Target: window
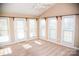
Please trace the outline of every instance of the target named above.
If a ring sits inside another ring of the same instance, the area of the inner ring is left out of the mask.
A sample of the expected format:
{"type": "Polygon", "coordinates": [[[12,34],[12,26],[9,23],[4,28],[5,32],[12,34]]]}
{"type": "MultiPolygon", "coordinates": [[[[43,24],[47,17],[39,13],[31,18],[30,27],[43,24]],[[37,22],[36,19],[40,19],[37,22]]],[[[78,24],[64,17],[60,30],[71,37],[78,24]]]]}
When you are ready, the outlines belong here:
{"type": "Polygon", "coordinates": [[[48,18],[48,36],[49,40],[56,40],[57,38],[57,21],[56,17],[52,17],[54,18],[48,18]]]}
{"type": "Polygon", "coordinates": [[[36,38],[36,28],[37,24],[36,26],[36,20],[34,19],[29,19],[29,30],[30,38],[32,39],[36,38]]]}
{"type": "Polygon", "coordinates": [[[22,40],[28,37],[27,36],[26,34],[28,33],[24,30],[27,28],[26,23],[26,19],[22,18],[15,18],[14,21],[15,33],[16,40],[22,40]],[[25,26],[26,26],[26,27],[25,28],[25,26]]]}
{"type": "Polygon", "coordinates": [[[45,19],[40,19],[39,22],[39,36],[41,39],[45,39],[46,28],[46,24],[45,19]]]}
{"type": "Polygon", "coordinates": [[[65,42],[69,43],[73,43],[74,33],[74,27],[75,29],[74,24],[75,26],[74,16],[63,16],[62,19],[62,40],[65,42]]]}
{"type": "Polygon", "coordinates": [[[9,24],[9,19],[6,17],[0,17],[0,42],[9,42],[10,41],[9,36],[9,27],[8,22],[9,24]]]}

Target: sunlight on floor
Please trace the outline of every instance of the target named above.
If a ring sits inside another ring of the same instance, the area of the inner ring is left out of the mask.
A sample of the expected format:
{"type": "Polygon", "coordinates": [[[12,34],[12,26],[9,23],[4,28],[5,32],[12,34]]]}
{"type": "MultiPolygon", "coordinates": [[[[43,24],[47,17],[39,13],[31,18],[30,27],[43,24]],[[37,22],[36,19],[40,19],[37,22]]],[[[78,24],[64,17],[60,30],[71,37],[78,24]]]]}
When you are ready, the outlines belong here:
{"type": "Polygon", "coordinates": [[[33,41],[37,44],[41,45],[43,44],[38,41],[33,41]]]}
{"type": "Polygon", "coordinates": [[[0,55],[5,55],[13,53],[12,52],[11,48],[3,48],[5,49],[0,49],[0,55]]]}
{"type": "Polygon", "coordinates": [[[21,45],[26,49],[32,48],[33,47],[29,44],[24,44],[26,45],[21,45]]]}

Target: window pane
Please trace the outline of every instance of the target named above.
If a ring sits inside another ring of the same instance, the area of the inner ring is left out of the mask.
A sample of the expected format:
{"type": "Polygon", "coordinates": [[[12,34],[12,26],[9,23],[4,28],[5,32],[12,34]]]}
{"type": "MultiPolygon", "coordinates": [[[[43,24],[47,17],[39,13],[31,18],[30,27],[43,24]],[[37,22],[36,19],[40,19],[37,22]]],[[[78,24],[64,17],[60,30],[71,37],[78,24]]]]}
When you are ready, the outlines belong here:
{"type": "Polygon", "coordinates": [[[62,37],[63,35],[63,39],[62,39],[64,42],[71,43],[73,42],[73,38],[74,28],[74,22],[75,24],[74,20],[74,16],[63,16],[62,19],[63,33],[62,37]]]}
{"type": "Polygon", "coordinates": [[[8,30],[9,32],[8,25],[8,18],[4,17],[0,17],[0,42],[9,42],[9,35],[8,30]]]}
{"type": "Polygon", "coordinates": [[[23,39],[25,37],[24,32],[24,30],[22,29],[17,29],[17,33],[16,31],[17,35],[18,40],[19,39],[23,39]]]}
{"type": "Polygon", "coordinates": [[[0,18],[0,30],[8,30],[8,22],[6,18],[0,18]]]}
{"type": "MultiPolygon", "coordinates": [[[[15,33],[16,37],[16,40],[21,40],[25,39],[25,26],[26,22],[24,18],[15,18],[15,29],[16,33],[15,31],[16,35],[15,33]]],[[[26,27],[27,27],[27,26],[26,25],[26,27]]]]}
{"type": "Polygon", "coordinates": [[[48,18],[48,38],[51,39],[55,39],[56,41],[57,35],[57,21],[55,17],[51,18],[48,18]]]}
{"type": "Polygon", "coordinates": [[[0,31],[0,42],[5,42],[9,41],[8,31],[0,31]]]}
{"type": "Polygon", "coordinates": [[[24,27],[24,19],[20,19],[22,20],[16,20],[16,28],[21,29],[25,28],[24,27]]]}
{"type": "Polygon", "coordinates": [[[73,29],[74,21],[72,16],[70,16],[62,18],[64,19],[63,23],[64,25],[63,26],[64,30],[71,30],[72,32],[73,29]]]}
{"type": "Polygon", "coordinates": [[[29,19],[29,27],[30,31],[29,29],[30,34],[30,38],[35,38],[36,36],[36,20],[34,19],[29,19]]]}
{"type": "Polygon", "coordinates": [[[20,39],[24,39],[24,32],[17,32],[17,38],[20,39]]]}
{"type": "Polygon", "coordinates": [[[45,35],[46,29],[46,24],[45,19],[40,19],[39,22],[39,36],[41,39],[45,39],[45,35]]]}
{"type": "Polygon", "coordinates": [[[73,37],[72,39],[73,35],[72,36],[73,32],[65,31],[64,32],[64,40],[65,42],[69,42],[72,43],[72,41],[73,37]]]}
{"type": "Polygon", "coordinates": [[[53,39],[54,40],[55,39],[56,41],[56,30],[51,30],[49,29],[48,37],[49,39],[53,39]]]}

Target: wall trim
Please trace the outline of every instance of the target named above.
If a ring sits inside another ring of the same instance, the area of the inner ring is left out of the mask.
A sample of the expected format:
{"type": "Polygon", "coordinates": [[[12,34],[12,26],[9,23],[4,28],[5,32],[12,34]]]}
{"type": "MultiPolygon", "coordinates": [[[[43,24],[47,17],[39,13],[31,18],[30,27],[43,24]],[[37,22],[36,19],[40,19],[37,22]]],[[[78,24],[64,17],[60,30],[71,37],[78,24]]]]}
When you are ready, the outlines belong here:
{"type": "Polygon", "coordinates": [[[73,47],[68,46],[60,44],[60,43],[55,42],[47,40],[44,40],[49,42],[53,43],[52,42],[59,45],[63,46],[74,49],[79,50],[79,48],[73,46],[73,47]]]}

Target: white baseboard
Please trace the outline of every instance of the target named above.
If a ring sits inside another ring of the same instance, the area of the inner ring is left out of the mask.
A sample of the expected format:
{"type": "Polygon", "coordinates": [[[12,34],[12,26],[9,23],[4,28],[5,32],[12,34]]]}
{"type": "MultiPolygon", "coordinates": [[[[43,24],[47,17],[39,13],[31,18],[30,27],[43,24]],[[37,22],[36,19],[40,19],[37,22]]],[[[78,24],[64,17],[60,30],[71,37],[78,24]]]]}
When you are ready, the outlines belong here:
{"type": "MultiPolygon", "coordinates": [[[[61,43],[53,42],[52,40],[53,43],[64,46],[70,48],[74,49],[79,50],[79,48],[73,46],[73,47],[60,44],[61,43]]],[[[47,41],[51,42],[52,41],[46,40],[47,41]]]]}
{"type": "MultiPolygon", "coordinates": [[[[0,47],[6,47],[4,46],[9,45],[21,42],[26,41],[33,40],[31,39],[27,39],[29,40],[24,40],[12,42],[5,44],[1,44],[0,47]]],[[[79,48],[75,47],[71,47],[63,45],[59,43],[55,42],[52,41],[53,43],[60,45],[71,48],[78,50],[79,50],[79,48]]],[[[48,40],[47,40],[44,41],[47,41],[52,42],[48,40]]]]}

